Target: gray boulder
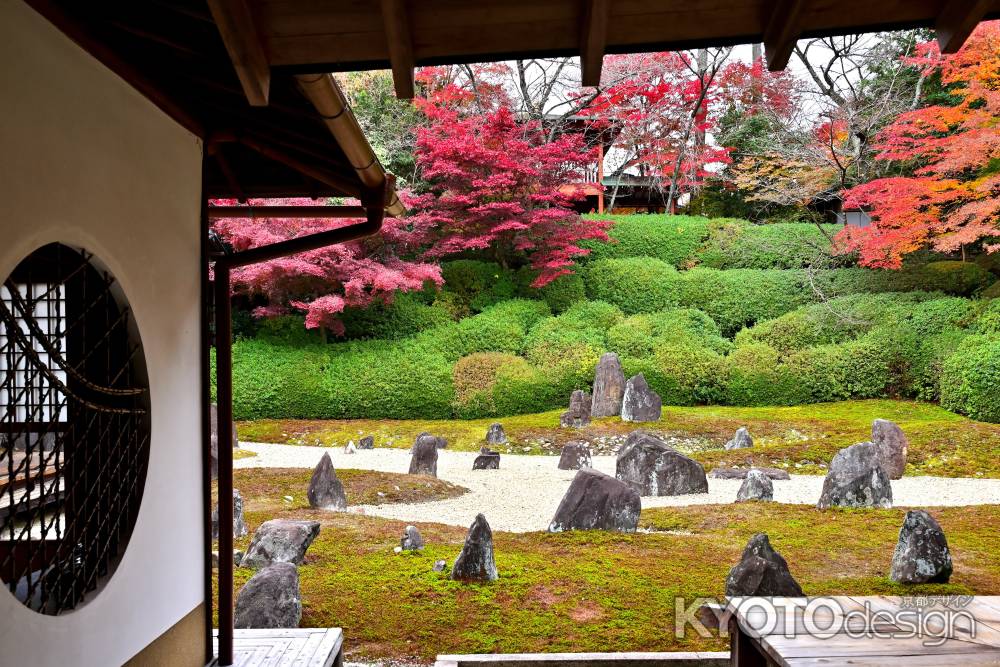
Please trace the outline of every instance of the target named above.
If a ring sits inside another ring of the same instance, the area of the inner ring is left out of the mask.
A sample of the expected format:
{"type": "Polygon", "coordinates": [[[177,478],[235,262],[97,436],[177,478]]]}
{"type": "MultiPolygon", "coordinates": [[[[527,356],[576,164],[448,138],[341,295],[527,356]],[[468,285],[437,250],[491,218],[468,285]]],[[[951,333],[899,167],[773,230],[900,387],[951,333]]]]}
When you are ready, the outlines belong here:
{"type": "Polygon", "coordinates": [[[592,467],[592,457],[590,448],[588,443],[580,441],[574,441],[565,444],[562,449],[558,465],[558,469],[563,470],[576,470],[592,467]]]}
{"type": "Polygon", "coordinates": [[[753,447],[753,440],[746,427],[740,427],[736,432],[733,438],[728,441],[725,446],[726,450],[749,448],[753,447]]]}
{"type": "MultiPolygon", "coordinates": [[[[240,538],[248,534],[248,528],[245,520],[244,511],[244,506],[241,494],[238,489],[233,489],[233,538],[240,538]]],[[[212,540],[218,540],[219,536],[219,509],[217,504],[213,511],[212,518],[212,540]]]]}
{"type": "Polygon", "coordinates": [[[486,436],[486,441],[488,445],[499,445],[508,443],[508,439],[501,423],[492,423],[488,429],[486,436]]]}
{"type": "Polygon", "coordinates": [[[756,469],[751,469],[746,476],[737,494],[737,502],[754,501],[773,501],[773,484],[771,480],[763,471],[756,469]]]}
{"type": "Polygon", "coordinates": [[[618,454],[616,464],[616,477],[625,482],[641,495],[648,496],[669,496],[708,492],[707,478],[703,467],[698,462],[677,452],[661,440],[643,431],[635,431],[629,435],[618,454]]]}
{"type": "Polygon", "coordinates": [[[363,437],[359,440],[358,447],[356,447],[360,450],[370,450],[374,449],[374,438],[371,434],[363,437]]]}
{"type": "Polygon", "coordinates": [[[908,440],[900,427],[891,421],[880,419],[875,419],[872,426],[872,442],[879,457],[883,468],[890,479],[900,479],[903,475],[906,464],[908,449],[908,440]]]}
{"type": "Polygon", "coordinates": [[[492,470],[499,469],[500,455],[498,452],[490,450],[484,447],[474,461],[473,466],[473,470],[492,470]]]}
{"type": "Polygon", "coordinates": [[[574,390],[571,395],[568,410],[560,415],[560,426],[566,428],[581,428],[588,425],[591,420],[591,415],[592,399],[590,394],[580,390],[574,390]]]}
{"type": "Polygon", "coordinates": [[[662,403],[660,396],[650,388],[641,372],[629,379],[626,383],[622,403],[621,412],[622,420],[630,422],[650,422],[659,421],[661,417],[662,403]]]}
{"type": "MultiPolygon", "coordinates": [[[[714,479],[745,479],[750,469],[746,469],[722,467],[716,467],[711,470],[707,476],[714,479]]],[[[762,472],[772,480],[790,480],[790,476],[788,472],[779,468],[763,467],[753,468],[762,472]]]]}
{"type": "Polygon", "coordinates": [[[292,563],[297,565],[302,563],[307,550],[320,531],[319,521],[277,519],[273,519],[263,523],[255,532],[250,545],[241,562],[241,566],[259,568],[278,562],[292,563]]]}
{"type": "Polygon", "coordinates": [[[596,367],[591,408],[591,416],[596,418],[620,415],[625,388],[625,378],[618,355],[612,351],[602,355],[596,367]]]}
{"type": "Polygon", "coordinates": [[[235,604],[234,627],[240,629],[258,629],[297,628],[300,622],[302,610],[299,578],[296,566],[290,563],[278,562],[261,569],[250,578],[238,593],[235,604]]]}
{"type": "Polygon", "coordinates": [[[408,525],[405,530],[400,543],[402,550],[419,550],[424,548],[425,544],[416,526],[408,525]]]}
{"type": "Polygon", "coordinates": [[[447,439],[438,436],[434,436],[428,432],[421,432],[417,437],[418,439],[422,437],[435,438],[435,444],[438,449],[442,449],[447,448],[448,444],[447,439]]]}
{"type": "Polygon", "coordinates": [[[790,572],[784,558],[772,548],[766,534],[758,533],[751,538],[743,552],[740,562],[730,570],[726,582],[725,594],[729,597],[746,597],[751,596],[772,597],[776,596],[791,597],[803,597],[803,591],[790,572]]]}
{"type": "Polygon", "coordinates": [[[591,468],[585,468],[578,472],[562,500],[549,526],[549,532],[561,532],[569,530],[601,530],[621,532],[632,532],[636,530],[641,509],[641,501],[638,493],[623,482],[591,468]]]}
{"type": "Polygon", "coordinates": [[[891,579],[904,584],[948,583],[953,570],[952,560],[946,538],[940,526],[932,516],[923,510],[911,510],[906,513],[892,561],[890,575],[891,579]]]}
{"type": "Polygon", "coordinates": [[[437,477],[437,464],[439,444],[439,438],[426,433],[418,436],[411,450],[411,460],[408,473],[413,474],[428,475],[433,477],[437,477]]]}
{"type": "Polygon", "coordinates": [[[451,579],[460,581],[473,582],[491,582],[498,579],[498,572],[495,564],[492,531],[484,515],[479,513],[470,527],[463,547],[452,568],[451,579]]]}
{"type": "Polygon", "coordinates": [[[307,493],[310,506],[315,509],[340,510],[346,509],[348,503],[343,485],[337,476],[328,452],[324,452],[312,475],[307,493]]]}
{"type": "Polygon", "coordinates": [[[892,490],[889,478],[885,472],[874,446],[870,443],[860,443],[840,450],[831,463],[823,487],[818,506],[821,510],[832,506],[851,507],[875,507],[888,508],[892,506],[892,490]]]}

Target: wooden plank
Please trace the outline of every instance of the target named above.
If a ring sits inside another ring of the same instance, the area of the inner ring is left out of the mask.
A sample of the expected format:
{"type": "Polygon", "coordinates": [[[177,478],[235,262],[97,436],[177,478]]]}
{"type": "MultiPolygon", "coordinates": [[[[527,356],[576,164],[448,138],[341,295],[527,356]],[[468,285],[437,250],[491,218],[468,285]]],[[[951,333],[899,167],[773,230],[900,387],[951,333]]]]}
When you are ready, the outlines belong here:
{"type": "Polygon", "coordinates": [[[253,106],[267,106],[270,82],[270,67],[250,10],[244,0],[208,0],[209,7],[249,103],[253,106]]]}
{"type": "Polygon", "coordinates": [[[581,29],[581,82],[583,86],[595,87],[600,85],[601,73],[607,33],[609,10],[609,0],[586,0],[581,29]]]}
{"type": "MultiPolygon", "coordinates": [[[[234,663],[236,667],[332,667],[341,651],[343,638],[342,631],[338,628],[323,628],[301,629],[236,629],[234,635],[234,663]]],[[[218,641],[218,631],[215,631],[214,645],[217,651],[218,641]]]]}
{"type": "Polygon", "coordinates": [[[994,3],[990,0],[948,0],[934,25],[938,42],[942,53],[950,54],[958,51],[978,24],[984,17],[994,3]]]}
{"type": "MultiPolygon", "coordinates": [[[[960,665],[964,667],[1000,667],[1000,653],[996,654],[964,654],[959,661],[955,656],[923,655],[915,655],[903,656],[896,662],[883,656],[857,656],[850,658],[850,667],[888,667],[892,665],[897,665],[911,667],[956,667],[960,665]]],[[[787,667],[829,667],[833,664],[830,658],[824,657],[811,657],[807,658],[793,658],[786,661],[787,667]]]]}
{"type": "Polygon", "coordinates": [[[805,0],[780,0],[774,6],[764,31],[763,40],[767,65],[769,70],[773,72],[785,70],[801,30],[800,20],[805,0]]]}
{"type": "Polygon", "coordinates": [[[412,41],[410,33],[408,14],[403,0],[381,0],[381,8],[386,42],[390,60],[396,96],[400,99],[412,99],[414,95],[414,61],[412,41]]]}

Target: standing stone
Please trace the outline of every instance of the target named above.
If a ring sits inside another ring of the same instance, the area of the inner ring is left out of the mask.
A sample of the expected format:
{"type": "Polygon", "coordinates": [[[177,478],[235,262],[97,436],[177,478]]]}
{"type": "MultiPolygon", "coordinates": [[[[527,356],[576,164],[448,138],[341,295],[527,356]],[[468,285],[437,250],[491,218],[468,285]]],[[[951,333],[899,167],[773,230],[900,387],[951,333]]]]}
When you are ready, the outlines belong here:
{"type": "Polygon", "coordinates": [[[746,427],[740,427],[736,432],[733,438],[728,441],[725,446],[726,450],[749,448],[753,447],[753,440],[746,427]]]}
{"type": "Polygon", "coordinates": [[[409,474],[413,474],[428,475],[433,477],[437,477],[438,443],[439,438],[426,433],[418,436],[411,451],[411,460],[409,468],[409,474]]]}
{"type": "Polygon", "coordinates": [[[597,418],[620,415],[625,388],[625,378],[618,355],[612,351],[602,355],[596,367],[591,410],[591,416],[597,418]]]}
{"type": "Polygon", "coordinates": [[[563,470],[576,470],[592,467],[592,457],[590,448],[588,443],[580,441],[574,441],[565,444],[562,449],[560,458],[558,464],[558,469],[563,470]]]}
{"type": "Polygon", "coordinates": [[[588,425],[591,420],[591,415],[592,399],[590,394],[580,390],[574,390],[571,395],[568,410],[560,415],[560,426],[566,428],[581,428],[588,425]]]}
{"type": "MultiPolygon", "coordinates": [[[[238,489],[233,489],[233,538],[240,538],[248,534],[248,528],[245,520],[244,511],[244,506],[241,494],[238,489]]],[[[212,514],[212,539],[216,541],[219,537],[219,509],[217,504],[212,514]]]]}
{"type": "Polygon", "coordinates": [[[860,443],[840,450],[831,462],[817,507],[823,509],[833,506],[852,507],[875,507],[888,508],[892,506],[892,490],[889,478],[881,466],[881,462],[872,443],[860,443]]]}
{"type": "Polygon", "coordinates": [[[298,572],[296,566],[290,563],[278,562],[261,569],[250,578],[238,593],[235,604],[234,627],[240,629],[257,629],[298,628],[301,618],[302,607],[298,572]]]}
{"type": "Polygon", "coordinates": [[[319,521],[277,519],[272,519],[261,524],[254,533],[251,543],[241,562],[241,566],[259,568],[278,562],[301,564],[308,548],[321,531],[319,521]]]}
{"type": "Polygon", "coordinates": [[[499,469],[500,457],[499,453],[484,447],[474,461],[473,466],[473,470],[492,470],[499,469]]]}
{"type": "Polygon", "coordinates": [[[737,494],[737,502],[754,501],[773,501],[773,484],[769,476],[761,470],[755,469],[751,469],[746,476],[737,494]]]}
{"type": "Polygon", "coordinates": [[[402,550],[419,550],[424,548],[425,544],[416,526],[408,525],[405,529],[400,545],[402,550]]]}
{"type": "Polygon", "coordinates": [[[312,475],[307,494],[310,506],[315,509],[344,510],[347,506],[347,500],[344,488],[337,476],[328,452],[324,452],[312,475]]]}
{"type": "MultiPolygon", "coordinates": [[[[218,476],[218,413],[217,404],[213,403],[210,406],[210,451],[211,479],[215,480],[218,476]]],[[[232,430],[232,448],[239,448],[237,436],[236,428],[234,423],[232,430]]]]}
{"type": "MultiPolygon", "coordinates": [[[[745,479],[750,469],[744,469],[724,467],[715,467],[708,474],[708,478],[723,479],[745,479]]],[[[768,467],[761,467],[757,468],[752,468],[762,472],[772,480],[790,480],[790,475],[786,470],[768,467]]]]}
{"type": "Polygon", "coordinates": [[[494,557],[492,531],[484,515],[478,514],[470,528],[463,547],[452,568],[451,579],[460,581],[473,582],[491,582],[499,579],[494,557]]]}
{"type": "Polygon", "coordinates": [[[439,449],[447,448],[447,442],[446,438],[434,436],[428,432],[421,432],[417,437],[418,440],[423,437],[434,438],[435,442],[435,446],[439,449]]]}
{"type": "Polygon", "coordinates": [[[501,423],[492,423],[489,428],[486,435],[486,441],[488,445],[500,445],[508,443],[508,439],[501,423]]]}
{"type": "Polygon", "coordinates": [[[906,584],[945,583],[949,581],[953,569],[952,560],[946,538],[940,526],[932,516],[923,510],[911,510],[906,513],[892,561],[890,576],[892,580],[906,584]]]}
{"type": "Polygon", "coordinates": [[[616,477],[628,484],[642,496],[669,496],[708,492],[707,478],[703,467],[697,462],[675,451],[661,440],[643,431],[634,431],[628,437],[625,444],[618,453],[616,464],[616,477]]]}
{"type": "Polygon", "coordinates": [[[638,493],[623,482],[591,468],[585,468],[578,472],[562,500],[549,527],[549,532],[560,532],[568,530],[601,530],[621,532],[632,532],[636,530],[641,509],[641,501],[638,493]]]}
{"type": "Polygon", "coordinates": [[[750,596],[773,597],[777,596],[788,597],[799,597],[804,595],[800,586],[790,573],[785,559],[770,546],[768,535],[759,532],[752,537],[743,551],[740,563],[731,569],[727,577],[725,593],[727,597],[745,597],[750,596]]]}
{"type": "Polygon", "coordinates": [[[359,440],[358,449],[363,450],[370,450],[374,449],[374,438],[371,434],[363,437],[359,440]]]}
{"type": "Polygon", "coordinates": [[[891,480],[900,479],[903,475],[906,464],[908,449],[908,440],[900,427],[891,421],[880,419],[875,419],[872,426],[872,441],[881,462],[883,468],[891,480]]]}
{"type": "Polygon", "coordinates": [[[621,410],[622,420],[630,422],[648,422],[659,421],[661,417],[662,403],[660,396],[650,388],[642,373],[632,376],[626,383],[621,410]]]}

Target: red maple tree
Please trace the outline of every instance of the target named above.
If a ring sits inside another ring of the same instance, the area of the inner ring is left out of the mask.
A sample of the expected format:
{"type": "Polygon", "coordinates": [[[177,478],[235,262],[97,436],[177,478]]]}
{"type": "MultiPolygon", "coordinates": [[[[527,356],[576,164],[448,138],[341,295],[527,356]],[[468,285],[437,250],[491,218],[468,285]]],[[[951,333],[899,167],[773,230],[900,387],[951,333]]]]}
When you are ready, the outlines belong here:
{"type": "Polygon", "coordinates": [[[846,191],[845,206],[868,209],[873,224],[866,228],[846,228],[839,237],[845,250],[858,250],[862,265],[898,269],[905,254],[927,247],[942,252],[952,252],[972,244],[980,244],[989,252],[1000,251],[1000,134],[997,123],[1000,108],[1000,22],[981,23],[958,54],[943,56],[934,41],[919,45],[916,55],[904,61],[930,72],[940,72],[941,81],[958,100],[953,106],[933,105],[903,113],[879,134],[876,146],[879,160],[896,161],[901,165],[901,175],[877,179],[846,191]]]}

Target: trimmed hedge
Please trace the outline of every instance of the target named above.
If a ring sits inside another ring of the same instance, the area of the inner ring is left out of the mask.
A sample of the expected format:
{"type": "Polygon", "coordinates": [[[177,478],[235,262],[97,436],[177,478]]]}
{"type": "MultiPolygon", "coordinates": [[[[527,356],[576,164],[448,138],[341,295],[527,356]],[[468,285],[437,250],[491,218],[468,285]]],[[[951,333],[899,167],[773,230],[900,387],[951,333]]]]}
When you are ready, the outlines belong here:
{"type": "Polygon", "coordinates": [[[377,302],[364,309],[346,308],[341,318],[345,326],[345,337],[355,339],[371,338],[380,339],[397,339],[406,337],[435,326],[449,323],[453,320],[449,309],[440,304],[430,305],[424,303],[419,295],[404,293],[396,295],[391,304],[377,302]]]}
{"type": "Polygon", "coordinates": [[[974,325],[976,331],[983,334],[993,334],[1000,335],[1000,299],[996,299],[985,302],[982,307],[974,325]]]}
{"type": "Polygon", "coordinates": [[[996,423],[1000,423],[1000,361],[1000,336],[971,336],[963,341],[956,351],[943,364],[941,379],[941,405],[947,409],[967,415],[974,419],[996,423]]]}
{"type": "Polygon", "coordinates": [[[701,266],[722,269],[796,269],[810,267],[848,266],[854,264],[854,258],[846,255],[836,256],[832,254],[830,239],[842,228],[838,225],[817,225],[797,223],[778,223],[753,225],[740,221],[713,221],[708,238],[695,257],[701,266]]]}
{"type": "Polygon", "coordinates": [[[671,265],[663,260],[645,257],[631,257],[622,259],[603,259],[589,263],[586,267],[584,277],[587,295],[592,300],[605,301],[619,307],[625,314],[633,314],[658,311],[679,304],[680,273],[671,265]]]}
{"type": "Polygon", "coordinates": [[[445,292],[454,296],[453,303],[460,308],[465,308],[469,312],[479,312],[501,301],[513,298],[516,294],[517,288],[514,274],[497,263],[466,259],[443,262],[441,268],[445,292]]]}
{"type": "Polygon", "coordinates": [[[650,357],[659,348],[679,341],[705,347],[717,353],[724,353],[731,347],[731,343],[722,337],[719,328],[709,316],[700,310],[687,308],[674,308],[653,313],[632,316],[613,326],[607,332],[607,347],[623,356],[642,358],[650,357]]]}
{"type": "MultiPolygon", "coordinates": [[[[711,221],[707,218],[690,216],[638,215],[613,216],[614,224],[608,232],[611,242],[586,241],[580,245],[591,250],[590,261],[644,257],[654,258],[678,268],[686,265],[694,259],[699,249],[709,236],[711,221]]],[[[596,218],[607,219],[607,216],[585,216],[596,218]]]]}

